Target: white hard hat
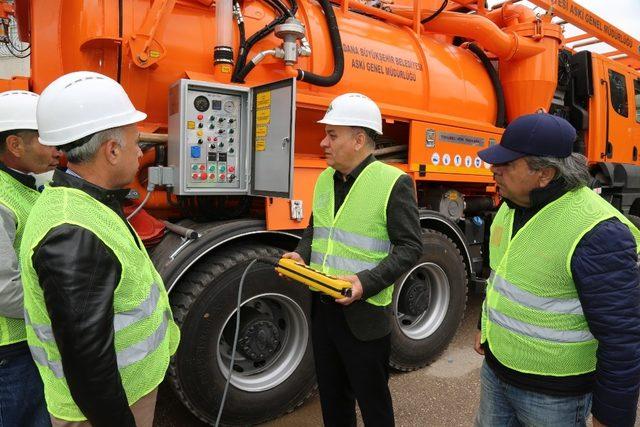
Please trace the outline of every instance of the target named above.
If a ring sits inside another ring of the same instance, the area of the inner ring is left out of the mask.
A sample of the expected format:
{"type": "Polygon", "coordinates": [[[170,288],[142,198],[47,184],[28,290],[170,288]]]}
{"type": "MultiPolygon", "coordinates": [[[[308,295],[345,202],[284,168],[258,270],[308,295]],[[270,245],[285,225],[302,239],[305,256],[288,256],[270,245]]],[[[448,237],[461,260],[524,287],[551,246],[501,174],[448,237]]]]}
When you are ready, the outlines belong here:
{"type": "Polygon", "coordinates": [[[382,132],[382,122],[381,113],[376,103],[366,96],[358,93],[346,93],[335,98],[329,106],[322,120],[318,121],[318,123],[343,126],[356,126],[371,129],[381,136],[382,132]]]}
{"type": "Polygon", "coordinates": [[[52,146],[61,146],[78,140],[82,138],[100,131],[136,123],[145,119],[147,114],[136,110],[121,85],[112,79],[99,73],[84,71],[79,71],[64,75],[52,82],[41,94],[37,109],[37,121],[39,128],[39,140],[43,145],[52,146]]]}
{"type": "Polygon", "coordinates": [[[20,90],[14,90],[0,93],[0,132],[25,129],[38,130],[36,119],[36,109],[38,101],[38,95],[31,92],[20,90]]]}

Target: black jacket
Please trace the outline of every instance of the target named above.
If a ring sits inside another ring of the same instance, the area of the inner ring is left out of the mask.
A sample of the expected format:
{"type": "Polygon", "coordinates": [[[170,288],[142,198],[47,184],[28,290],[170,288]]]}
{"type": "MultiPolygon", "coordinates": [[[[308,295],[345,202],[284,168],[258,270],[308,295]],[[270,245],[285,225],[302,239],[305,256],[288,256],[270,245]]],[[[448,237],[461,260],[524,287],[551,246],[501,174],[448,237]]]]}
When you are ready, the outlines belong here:
{"type": "MultiPolygon", "coordinates": [[[[73,399],[93,426],[135,426],[118,370],[114,345],[113,306],[114,291],[119,282],[122,268],[114,254],[92,231],[73,225],[65,224],[52,229],[35,249],[32,260],[42,288],[55,339],[60,352],[65,376],[73,399]]],[[[126,222],[121,205],[129,190],[106,190],[56,169],[51,185],[75,188],[83,191],[115,211],[126,222]]]]}
{"type": "MultiPolygon", "coordinates": [[[[343,308],[346,319],[352,333],[359,339],[365,341],[381,338],[391,332],[392,306],[380,307],[367,303],[366,299],[378,293],[398,279],[405,272],[417,262],[422,252],[421,229],[413,182],[408,175],[403,175],[396,182],[390,195],[387,207],[387,229],[392,246],[391,253],[372,270],[366,270],[356,273],[363,287],[363,298],[343,308]]],[[[337,171],[334,175],[334,208],[336,213],[344,201],[355,180],[365,167],[376,160],[371,154],[344,179],[342,174],[337,171]]],[[[313,234],[313,216],[305,232],[295,251],[309,264],[313,234]]]]}

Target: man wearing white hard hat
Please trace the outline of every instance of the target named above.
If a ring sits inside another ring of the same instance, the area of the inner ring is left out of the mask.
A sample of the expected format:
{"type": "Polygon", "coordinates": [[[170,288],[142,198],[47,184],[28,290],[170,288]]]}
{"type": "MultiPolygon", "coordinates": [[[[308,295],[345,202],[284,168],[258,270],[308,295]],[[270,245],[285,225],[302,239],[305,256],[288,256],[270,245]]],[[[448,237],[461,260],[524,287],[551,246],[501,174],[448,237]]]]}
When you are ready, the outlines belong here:
{"type": "Polygon", "coordinates": [[[42,92],[37,109],[41,144],[60,148],[67,155],[68,171],[55,170],[52,182],[35,204],[26,225],[20,251],[24,286],[24,301],[28,344],[43,381],[48,410],[54,426],[152,426],[157,387],[164,377],[171,356],[177,348],[180,333],[173,319],[165,288],[139,237],[126,220],[121,204],[128,191],[124,188],[135,177],[141,152],[137,144],[138,138],[137,123],[146,118],[145,114],[136,110],[122,87],[112,79],[94,72],[76,72],[59,77],[42,92]]]}
{"type": "Polygon", "coordinates": [[[26,339],[23,302],[23,288],[19,265],[19,248],[27,218],[33,205],[40,194],[36,188],[36,180],[31,174],[43,173],[53,169],[58,165],[59,152],[54,148],[39,144],[36,120],[37,93],[17,90],[0,93],[0,425],[41,426],[50,425],[43,393],[43,385],[30,354],[26,339]]]}
{"type": "Polygon", "coordinates": [[[376,135],[382,134],[382,122],[380,110],[372,100],[361,94],[349,93],[334,98],[320,123],[324,124],[326,136],[320,144],[329,167],[320,174],[315,186],[312,217],[295,252],[283,255],[328,274],[339,276],[352,283],[352,295],[338,300],[313,292],[312,331],[314,355],[324,423],[329,426],[356,426],[355,402],[357,402],[366,426],[393,426],[394,422],[392,401],[388,386],[388,366],[392,312],[393,283],[417,261],[422,251],[421,233],[413,183],[410,177],[398,169],[376,160],[373,154],[376,135]]]}

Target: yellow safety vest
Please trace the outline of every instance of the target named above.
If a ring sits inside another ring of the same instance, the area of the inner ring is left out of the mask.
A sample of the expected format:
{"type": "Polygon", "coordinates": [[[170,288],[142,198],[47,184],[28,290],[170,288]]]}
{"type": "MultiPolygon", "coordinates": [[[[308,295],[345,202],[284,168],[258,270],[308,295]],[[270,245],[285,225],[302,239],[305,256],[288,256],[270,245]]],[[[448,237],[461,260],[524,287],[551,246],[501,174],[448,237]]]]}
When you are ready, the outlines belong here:
{"type": "Polygon", "coordinates": [[[44,384],[48,411],[56,417],[71,421],[79,421],[87,419],[74,402],[67,385],[59,351],[55,341],[43,294],[32,261],[33,252],[50,230],[63,224],[73,224],[91,231],[114,253],[121,265],[122,273],[114,294],[114,343],[120,377],[130,405],[157,387],[164,378],[170,356],[175,353],[179,339],[179,330],[173,319],[166,291],[161,279],[138,236],[133,236],[126,224],[114,211],[80,190],[62,187],[50,187],[45,189],[33,208],[26,227],[21,248],[23,256],[21,260],[23,276],[28,343],[44,384]]]}

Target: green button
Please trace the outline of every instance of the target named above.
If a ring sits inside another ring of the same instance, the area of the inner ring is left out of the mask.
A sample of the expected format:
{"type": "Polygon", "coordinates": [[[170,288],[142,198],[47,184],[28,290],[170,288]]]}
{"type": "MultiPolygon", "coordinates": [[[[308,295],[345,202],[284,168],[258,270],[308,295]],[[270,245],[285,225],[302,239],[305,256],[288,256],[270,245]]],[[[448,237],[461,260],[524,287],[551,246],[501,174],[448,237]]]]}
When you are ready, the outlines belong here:
{"type": "Polygon", "coordinates": [[[214,166],[213,164],[209,166],[208,170],[211,172],[215,171],[216,168],[215,165],[214,166]]]}
{"type": "Polygon", "coordinates": [[[219,167],[219,171],[221,172],[225,172],[226,171],[226,167],[223,165],[219,167]]]}
{"type": "Polygon", "coordinates": [[[192,166],[192,170],[197,170],[198,168],[197,164],[193,164],[192,166]]]}

